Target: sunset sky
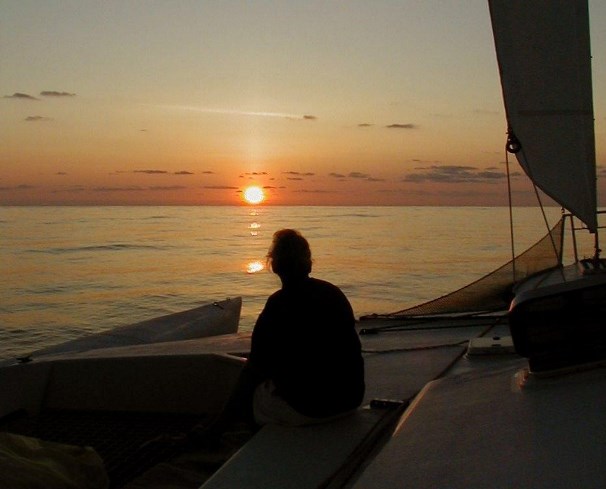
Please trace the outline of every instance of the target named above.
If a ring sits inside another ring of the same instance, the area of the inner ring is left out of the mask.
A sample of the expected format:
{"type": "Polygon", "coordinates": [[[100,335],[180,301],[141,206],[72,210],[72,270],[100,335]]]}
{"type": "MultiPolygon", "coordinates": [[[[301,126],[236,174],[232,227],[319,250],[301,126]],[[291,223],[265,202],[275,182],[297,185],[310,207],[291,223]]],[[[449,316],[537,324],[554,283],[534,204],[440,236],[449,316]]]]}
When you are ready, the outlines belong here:
{"type": "MultiPolygon", "coordinates": [[[[0,204],[240,204],[245,187],[255,184],[264,188],[269,205],[504,205],[507,201],[504,148],[506,124],[486,0],[304,0],[219,1],[215,0],[105,0],[0,0],[0,204]]],[[[606,168],[606,1],[590,1],[594,80],[594,105],[598,164],[606,168]]],[[[520,176],[514,178],[515,204],[533,203],[527,182],[520,176]]],[[[514,158],[513,171],[520,172],[514,158]]]]}

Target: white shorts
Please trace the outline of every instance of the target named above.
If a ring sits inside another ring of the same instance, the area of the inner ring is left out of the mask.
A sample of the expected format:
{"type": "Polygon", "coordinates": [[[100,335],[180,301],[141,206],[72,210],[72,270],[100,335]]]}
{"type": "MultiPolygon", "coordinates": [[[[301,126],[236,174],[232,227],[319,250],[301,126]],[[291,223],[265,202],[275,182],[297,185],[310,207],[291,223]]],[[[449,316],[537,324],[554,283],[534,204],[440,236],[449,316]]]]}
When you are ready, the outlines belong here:
{"type": "Polygon", "coordinates": [[[301,426],[325,423],[352,414],[356,409],[332,416],[319,418],[306,416],[300,413],[292,407],[280,396],[276,392],[275,384],[270,380],[266,380],[255,389],[253,400],[253,410],[256,423],[260,425],[271,424],[276,424],[290,426],[301,426]]]}

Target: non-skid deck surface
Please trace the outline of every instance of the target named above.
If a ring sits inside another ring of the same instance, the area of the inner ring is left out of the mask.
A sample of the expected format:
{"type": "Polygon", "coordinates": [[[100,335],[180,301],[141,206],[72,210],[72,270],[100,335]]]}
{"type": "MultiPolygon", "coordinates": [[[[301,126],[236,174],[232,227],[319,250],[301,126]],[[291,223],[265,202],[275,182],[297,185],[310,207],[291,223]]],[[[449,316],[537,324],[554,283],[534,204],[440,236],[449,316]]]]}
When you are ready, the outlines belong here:
{"type": "Polygon", "coordinates": [[[80,446],[92,446],[104,461],[113,488],[119,488],[149,468],[175,455],[181,451],[179,444],[170,442],[171,438],[190,431],[193,426],[204,421],[200,416],[119,412],[85,412],[61,410],[47,410],[36,416],[29,416],[25,413],[17,413],[0,422],[0,430],[50,441],[80,446]]]}
{"type": "Polygon", "coordinates": [[[429,385],[407,411],[395,434],[353,487],[357,489],[434,488],[485,488],[498,489],[519,488],[556,489],[606,487],[604,464],[606,453],[606,424],[603,419],[606,408],[606,367],[545,378],[530,377],[522,381],[524,362],[499,369],[500,361],[496,360],[492,371],[471,372],[442,379],[429,385]]]}
{"type": "MultiPolygon", "coordinates": [[[[364,352],[366,387],[365,404],[376,398],[385,398],[399,400],[407,400],[417,394],[425,384],[444,374],[466,351],[469,339],[479,336],[486,332],[488,326],[484,323],[467,326],[441,327],[432,328],[428,323],[419,328],[397,328],[397,323],[390,322],[387,329],[379,329],[376,334],[360,335],[364,352]]],[[[364,322],[369,325],[384,325],[386,322],[364,322]]]]}

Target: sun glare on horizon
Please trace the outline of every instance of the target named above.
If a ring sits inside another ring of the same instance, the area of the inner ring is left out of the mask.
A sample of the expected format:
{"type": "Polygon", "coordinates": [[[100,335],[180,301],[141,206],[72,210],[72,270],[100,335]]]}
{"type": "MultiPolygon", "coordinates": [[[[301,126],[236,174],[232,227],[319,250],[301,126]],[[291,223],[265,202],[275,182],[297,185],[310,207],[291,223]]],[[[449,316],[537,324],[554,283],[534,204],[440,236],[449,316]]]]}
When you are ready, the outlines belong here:
{"type": "Polygon", "coordinates": [[[258,186],[249,186],[244,190],[243,195],[245,201],[250,204],[258,204],[264,201],[265,197],[265,194],[262,188],[258,186]]]}

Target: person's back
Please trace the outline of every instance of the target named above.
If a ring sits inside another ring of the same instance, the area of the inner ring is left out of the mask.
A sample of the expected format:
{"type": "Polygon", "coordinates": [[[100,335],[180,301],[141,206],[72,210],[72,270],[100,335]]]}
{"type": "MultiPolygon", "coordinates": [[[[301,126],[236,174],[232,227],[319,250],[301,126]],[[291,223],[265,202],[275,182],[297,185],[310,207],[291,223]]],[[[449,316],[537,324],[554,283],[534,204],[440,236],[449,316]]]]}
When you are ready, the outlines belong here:
{"type": "Polygon", "coordinates": [[[298,411],[307,416],[316,417],[330,416],[355,408],[361,403],[364,391],[364,370],[360,342],[354,327],[355,321],[351,307],[344,294],[335,285],[313,278],[305,277],[285,285],[270,297],[255,326],[250,359],[269,378],[276,384],[276,392],[298,411]]]}

